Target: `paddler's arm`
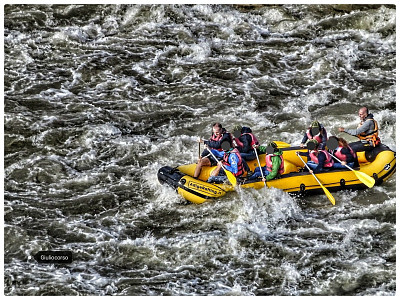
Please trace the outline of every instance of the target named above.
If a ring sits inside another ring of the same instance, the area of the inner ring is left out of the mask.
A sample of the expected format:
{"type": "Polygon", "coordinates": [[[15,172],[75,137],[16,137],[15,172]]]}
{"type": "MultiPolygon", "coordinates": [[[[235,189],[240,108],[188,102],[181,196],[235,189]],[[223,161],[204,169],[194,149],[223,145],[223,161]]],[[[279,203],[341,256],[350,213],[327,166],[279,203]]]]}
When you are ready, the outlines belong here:
{"type": "Polygon", "coordinates": [[[363,125],[362,125],[356,129],[348,129],[341,127],[339,129],[340,132],[344,132],[349,134],[350,135],[356,136],[362,133],[367,132],[370,128],[372,120],[366,120],[363,125]]]}
{"type": "Polygon", "coordinates": [[[318,164],[317,168],[312,172],[317,173],[322,172],[323,168],[325,162],[325,158],[326,160],[325,154],[324,154],[321,152],[319,152],[318,155],[318,164]]]}
{"type": "Polygon", "coordinates": [[[301,142],[301,144],[305,144],[306,143],[308,139],[307,132],[306,132],[303,137],[303,138],[301,142]]]}
{"type": "Polygon", "coordinates": [[[322,136],[322,141],[319,146],[319,149],[325,149],[327,141],[327,133],[325,128],[323,128],[321,136],[322,136]]]}

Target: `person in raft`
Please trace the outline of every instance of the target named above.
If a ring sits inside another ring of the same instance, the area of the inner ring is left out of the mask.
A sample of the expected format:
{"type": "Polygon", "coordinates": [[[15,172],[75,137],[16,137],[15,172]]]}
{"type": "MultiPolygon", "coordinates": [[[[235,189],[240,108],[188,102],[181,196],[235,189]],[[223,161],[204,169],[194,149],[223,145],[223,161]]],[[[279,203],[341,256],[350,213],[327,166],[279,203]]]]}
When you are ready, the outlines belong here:
{"type": "Polygon", "coordinates": [[[323,125],[321,124],[317,121],[313,121],[310,126],[305,133],[300,145],[300,147],[305,148],[306,146],[306,142],[313,139],[317,140],[319,144],[319,149],[325,149],[326,144],[327,140],[327,132],[323,125]]]}
{"type": "Polygon", "coordinates": [[[251,128],[247,127],[243,127],[237,124],[234,128],[234,137],[233,139],[237,149],[239,150],[241,156],[244,160],[248,161],[256,159],[256,155],[254,151],[254,148],[258,148],[260,144],[259,143],[259,142],[255,136],[252,132],[251,128]]]}
{"type": "Polygon", "coordinates": [[[330,153],[340,160],[340,163],[336,160],[334,160],[333,168],[336,169],[347,169],[346,165],[352,168],[355,166],[356,162],[356,154],[348,144],[346,140],[342,138],[337,138],[336,136],[332,136],[327,140],[328,151],[330,153]]]}
{"type": "Polygon", "coordinates": [[[328,153],[325,149],[319,149],[319,144],[317,140],[313,139],[307,143],[308,153],[306,152],[296,152],[296,154],[298,154],[302,156],[306,156],[310,159],[306,164],[309,166],[310,170],[311,168],[310,173],[318,173],[324,170],[331,169],[332,169],[334,163],[333,159],[328,153]]]}
{"type": "Polygon", "coordinates": [[[358,115],[361,121],[356,129],[346,129],[343,127],[338,128],[339,132],[343,132],[357,137],[361,140],[349,144],[351,148],[352,148],[354,152],[359,152],[371,150],[376,146],[380,145],[380,139],[378,136],[378,126],[377,122],[369,111],[367,107],[363,107],[359,109],[358,115]]]}
{"type": "Polygon", "coordinates": [[[245,170],[243,161],[237,148],[234,148],[232,144],[227,141],[222,142],[222,146],[224,153],[222,160],[218,162],[217,167],[211,172],[210,176],[207,181],[209,183],[222,183],[227,181],[227,176],[222,166],[228,171],[232,173],[235,177],[239,177],[245,174],[245,170]]]}
{"type": "MultiPolygon", "coordinates": [[[[232,139],[231,134],[226,131],[222,126],[221,123],[214,123],[212,126],[212,135],[208,141],[203,139],[199,138],[199,143],[203,143],[210,149],[217,159],[223,158],[224,152],[221,145],[225,141],[232,145],[232,139]]],[[[212,157],[206,148],[202,153],[197,163],[194,174],[194,178],[198,178],[201,172],[202,166],[215,166],[218,162],[212,157]]]]}
{"type": "Polygon", "coordinates": [[[255,169],[253,175],[248,179],[254,179],[262,177],[261,171],[265,175],[263,181],[268,181],[277,178],[279,178],[282,173],[283,175],[284,169],[284,165],[283,152],[280,150],[275,142],[272,142],[268,144],[266,151],[267,153],[266,158],[266,166],[261,168],[262,170],[258,167],[255,169]]]}

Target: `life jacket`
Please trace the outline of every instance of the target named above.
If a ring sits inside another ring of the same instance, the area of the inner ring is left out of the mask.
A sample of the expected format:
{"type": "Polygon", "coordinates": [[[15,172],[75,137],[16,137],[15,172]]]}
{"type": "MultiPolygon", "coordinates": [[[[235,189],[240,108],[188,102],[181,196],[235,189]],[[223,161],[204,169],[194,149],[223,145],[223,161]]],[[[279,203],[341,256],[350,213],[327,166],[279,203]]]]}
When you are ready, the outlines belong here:
{"type": "Polygon", "coordinates": [[[372,120],[374,123],[374,130],[371,132],[365,133],[365,132],[358,135],[356,136],[361,140],[365,140],[369,142],[371,142],[374,147],[380,144],[380,139],[378,136],[378,125],[376,120],[370,115],[368,115],[366,120],[372,120]]]}
{"type": "MultiPolygon", "coordinates": [[[[326,156],[326,158],[324,162],[324,166],[322,167],[328,168],[332,167],[334,163],[333,158],[328,154],[326,150],[318,150],[321,152],[326,156]]],[[[313,161],[318,164],[319,164],[318,158],[319,157],[315,154],[319,152],[314,150],[310,152],[309,155],[312,161],[313,161]]]]}
{"type": "MultiPolygon", "coordinates": [[[[314,139],[318,141],[318,143],[322,143],[322,137],[320,131],[316,136],[312,136],[311,131],[309,128],[306,133],[309,140],[310,140],[314,139]]],[[[322,128],[323,130],[323,127],[322,128]]]]}
{"type": "MultiPolygon", "coordinates": [[[[341,151],[344,148],[342,147],[338,147],[334,152],[333,154],[339,159],[342,161],[346,161],[346,155],[342,154],[341,151]]],[[[350,151],[351,155],[355,158],[356,158],[356,155],[350,146],[348,146],[348,148],[350,151]]]]}
{"type": "MultiPolygon", "coordinates": [[[[217,142],[221,141],[223,137],[227,132],[225,128],[223,128],[221,134],[218,136],[216,136],[213,132],[212,135],[209,140],[212,141],[217,142]]],[[[230,133],[228,133],[230,137],[230,141],[232,144],[232,137],[230,133]]],[[[221,147],[215,150],[222,151],[223,151],[222,147],[221,147]]]]}
{"type": "Polygon", "coordinates": [[[231,154],[235,154],[238,158],[238,171],[237,173],[233,173],[235,177],[238,177],[244,174],[245,172],[244,164],[241,157],[240,152],[238,151],[239,150],[235,148],[229,153],[225,153],[222,160],[226,165],[231,166],[229,162],[229,157],[231,154]]]}
{"type": "MultiPolygon", "coordinates": [[[[272,172],[272,161],[271,157],[274,156],[279,156],[275,154],[268,154],[270,155],[266,155],[266,168],[268,172],[272,172]]],[[[281,163],[278,172],[278,174],[283,174],[284,172],[284,164],[283,155],[279,155],[280,159],[281,159],[281,163]]]]}
{"type": "MultiPolygon", "coordinates": [[[[246,134],[250,135],[251,139],[252,139],[251,143],[251,147],[253,147],[253,145],[259,145],[259,142],[255,136],[251,133],[243,133],[242,136],[246,134]]],[[[234,138],[235,142],[236,142],[237,146],[242,147],[244,146],[242,142],[238,139],[240,138],[234,138]]]]}

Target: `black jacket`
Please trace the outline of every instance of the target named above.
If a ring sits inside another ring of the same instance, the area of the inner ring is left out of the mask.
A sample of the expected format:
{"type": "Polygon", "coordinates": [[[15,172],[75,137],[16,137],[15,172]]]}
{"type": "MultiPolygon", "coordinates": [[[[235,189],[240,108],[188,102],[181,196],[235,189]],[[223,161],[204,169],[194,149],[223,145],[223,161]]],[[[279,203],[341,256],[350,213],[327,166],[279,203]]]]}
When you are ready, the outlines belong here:
{"type": "Polygon", "coordinates": [[[230,133],[227,132],[225,128],[222,128],[222,139],[221,139],[218,141],[214,141],[210,140],[208,141],[204,141],[204,145],[205,143],[209,148],[216,149],[220,149],[223,142],[226,141],[228,141],[232,146],[232,139],[230,133]]]}

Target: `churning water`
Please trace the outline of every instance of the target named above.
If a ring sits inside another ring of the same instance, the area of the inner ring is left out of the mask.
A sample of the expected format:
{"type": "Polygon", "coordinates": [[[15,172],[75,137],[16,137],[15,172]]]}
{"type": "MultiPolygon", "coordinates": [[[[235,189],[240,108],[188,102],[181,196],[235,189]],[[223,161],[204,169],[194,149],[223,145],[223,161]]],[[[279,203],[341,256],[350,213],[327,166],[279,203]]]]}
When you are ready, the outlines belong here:
{"type": "MultiPolygon", "coordinates": [[[[396,198],[395,175],[382,185],[369,190],[333,193],[338,205],[332,206],[324,195],[296,199],[279,190],[238,190],[219,200],[199,205],[187,204],[173,190],[157,183],[157,170],[164,165],[176,166],[197,161],[197,137],[209,137],[212,123],[219,121],[230,131],[236,123],[250,126],[264,146],[269,140],[279,140],[298,145],[305,129],[313,119],[319,119],[333,136],[339,126],[356,127],[358,107],[367,105],[379,123],[382,142],[395,150],[396,96],[396,9],[394,5],[274,5],[250,7],[224,5],[5,5],[4,10],[4,233],[4,278],[6,295],[394,295],[396,291],[396,198]],[[32,256],[40,250],[72,250],[73,262],[67,265],[39,264],[32,256]]],[[[350,142],[355,138],[341,134],[350,142]]]]}

